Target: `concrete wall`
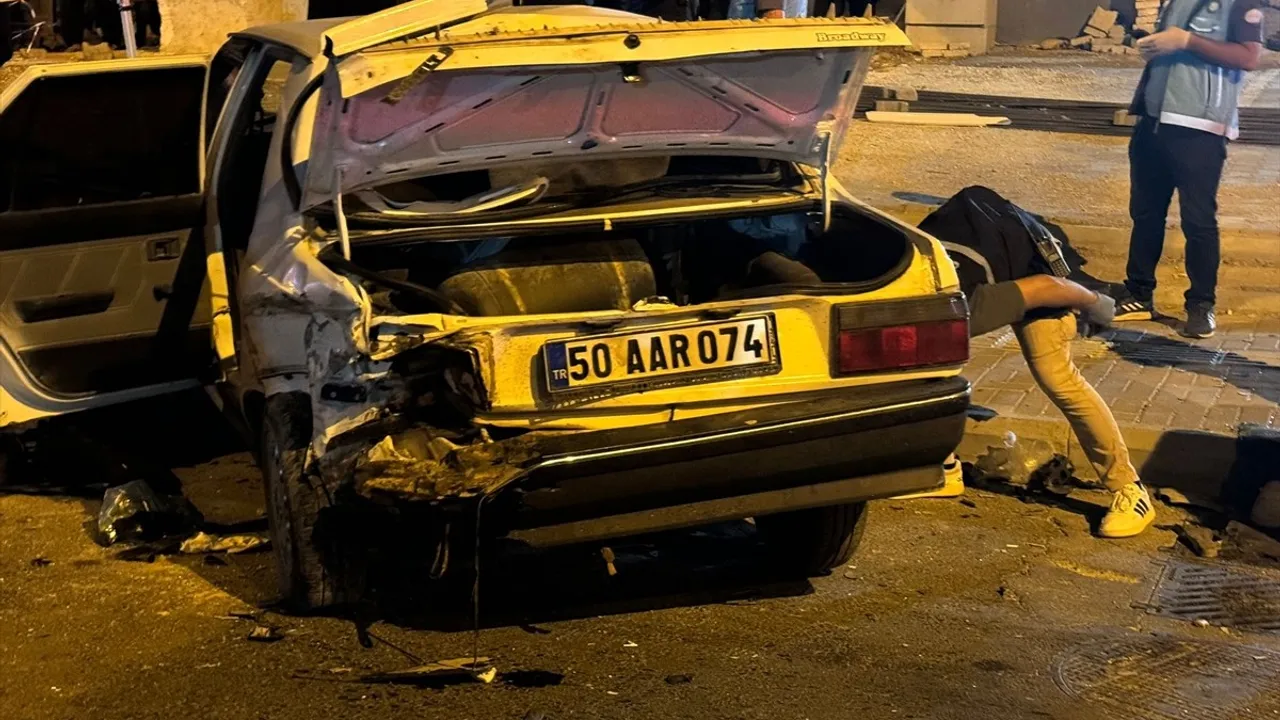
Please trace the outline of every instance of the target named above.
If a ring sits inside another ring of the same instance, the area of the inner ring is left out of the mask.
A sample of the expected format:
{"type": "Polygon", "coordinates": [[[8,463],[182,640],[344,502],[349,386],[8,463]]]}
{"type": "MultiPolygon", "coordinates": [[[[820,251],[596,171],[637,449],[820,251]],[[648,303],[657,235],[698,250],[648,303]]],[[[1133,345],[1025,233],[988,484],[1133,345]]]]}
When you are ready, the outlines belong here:
{"type": "Polygon", "coordinates": [[[1054,37],[1072,38],[1078,35],[1094,9],[1100,6],[1120,11],[1122,23],[1130,22],[1135,15],[1134,0],[1046,0],[1002,0],[999,5],[997,43],[1013,45],[1035,43],[1054,37]]]}
{"type": "Polygon", "coordinates": [[[224,43],[229,33],[256,25],[306,19],[307,15],[307,0],[158,0],[162,23],[161,50],[167,53],[213,53],[224,43]]]}

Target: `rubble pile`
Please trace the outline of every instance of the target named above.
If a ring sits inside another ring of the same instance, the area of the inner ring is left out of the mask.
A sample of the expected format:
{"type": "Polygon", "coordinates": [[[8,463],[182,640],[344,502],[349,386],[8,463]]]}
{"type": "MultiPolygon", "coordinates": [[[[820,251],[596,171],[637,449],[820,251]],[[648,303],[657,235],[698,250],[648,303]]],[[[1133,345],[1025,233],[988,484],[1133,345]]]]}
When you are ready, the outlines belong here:
{"type": "Polygon", "coordinates": [[[1130,28],[1122,24],[1120,12],[1100,7],[1095,9],[1086,22],[1080,35],[1072,39],[1052,38],[1045,40],[1040,47],[1046,50],[1054,50],[1071,48],[1099,53],[1125,55],[1138,55],[1135,39],[1154,32],[1163,0],[1135,0],[1136,15],[1130,28]]]}
{"type": "Polygon", "coordinates": [[[1148,34],[1155,32],[1162,0],[1136,0],[1135,4],[1136,14],[1132,27],[1134,32],[1142,31],[1148,34]]]}

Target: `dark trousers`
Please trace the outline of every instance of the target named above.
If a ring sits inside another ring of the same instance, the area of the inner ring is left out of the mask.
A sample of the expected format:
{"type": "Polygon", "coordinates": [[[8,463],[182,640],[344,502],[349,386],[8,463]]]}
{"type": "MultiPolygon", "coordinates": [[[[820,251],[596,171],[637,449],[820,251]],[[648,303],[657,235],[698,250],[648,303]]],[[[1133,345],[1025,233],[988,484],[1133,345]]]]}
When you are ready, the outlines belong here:
{"type": "Polygon", "coordinates": [[[84,0],[59,0],[57,4],[58,13],[58,21],[63,40],[69,45],[78,45],[82,43],[86,25],[85,4],[84,0]]]}
{"type": "Polygon", "coordinates": [[[4,64],[12,57],[13,45],[11,19],[11,11],[15,6],[3,0],[0,0],[0,65],[4,64]]]}
{"type": "Polygon", "coordinates": [[[1186,238],[1186,269],[1191,284],[1185,296],[1187,307],[1213,307],[1220,259],[1220,241],[1217,220],[1217,195],[1227,151],[1226,138],[1203,131],[1155,122],[1144,117],[1134,130],[1129,147],[1130,169],[1130,213],[1133,224],[1127,268],[1126,288],[1136,299],[1150,301],[1156,287],[1156,269],[1162,254],[1168,212],[1175,188],[1179,197],[1182,230],[1186,238]]]}
{"type": "Polygon", "coordinates": [[[859,17],[863,16],[868,6],[874,8],[875,0],[817,0],[814,10],[814,17],[825,17],[833,4],[836,9],[835,16],[840,17],[859,17]]]}

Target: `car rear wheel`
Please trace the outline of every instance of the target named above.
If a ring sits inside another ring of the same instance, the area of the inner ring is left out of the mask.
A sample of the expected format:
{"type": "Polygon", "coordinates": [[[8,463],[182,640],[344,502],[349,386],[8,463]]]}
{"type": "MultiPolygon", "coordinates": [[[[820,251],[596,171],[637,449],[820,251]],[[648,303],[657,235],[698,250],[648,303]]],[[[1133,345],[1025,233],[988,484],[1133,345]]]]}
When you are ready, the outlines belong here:
{"type": "Polygon", "coordinates": [[[260,454],[271,540],[277,568],[278,585],[282,598],[291,609],[298,611],[314,610],[344,604],[347,594],[339,580],[325,565],[321,546],[316,537],[315,529],[322,510],[331,504],[329,491],[319,479],[307,475],[305,465],[311,430],[310,398],[301,392],[272,396],[267,401],[262,425],[260,454]]]}
{"type": "Polygon", "coordinates": [[[823,574],[848,562],[856,550],[865,531],[867,512],[867,503],[851,503],[762,516],[755,519],[757,529],[780,568],[788,572],[803,573],[807,576],[823,574]]]}

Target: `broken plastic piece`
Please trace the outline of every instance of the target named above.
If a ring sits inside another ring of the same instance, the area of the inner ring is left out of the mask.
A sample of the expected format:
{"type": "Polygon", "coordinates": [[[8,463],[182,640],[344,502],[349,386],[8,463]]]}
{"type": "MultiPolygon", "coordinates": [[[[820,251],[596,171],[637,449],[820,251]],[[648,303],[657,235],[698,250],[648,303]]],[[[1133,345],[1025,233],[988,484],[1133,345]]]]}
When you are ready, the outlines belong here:
{"type": "Polygon", "coordinates": [[[362,676],[361,681],[367,683],[424,683],[424,684],[473,680],[489,684],[496,678],[496,669],[490,662],[488,657],[468,657],[440,661],[405,669],[362,676]]]}
{"type": "Polygon", "coordinates": [[[247,637],[248,640],[256,642],[271,643],[284,639],[284,635],[276,628],[262,625],[258,625],[253,628],[247,637]]]}
{"type": "Polygon", "coordinates": [[[265,549],[269,544],[269,537],[264,534],[251,534],[220,536],[212,535],[204,532],[200,532],[195,535],[183,541],[179,551],[185,554],[217,553],[224,552],[230,554],[236,554],[254,550],[265,549]]]}
{"type": "Polygon", "coordinates": [[[108,489],[104,494],[103,503],[97,519],[99,543],[105,545],[111,545],[118,542],[149,541],[162,538],[189,534],[192,528],[203,520],[202,515],[182,496],[169,497],[158,495],[145,481],[136,480],[108,489]]]}

